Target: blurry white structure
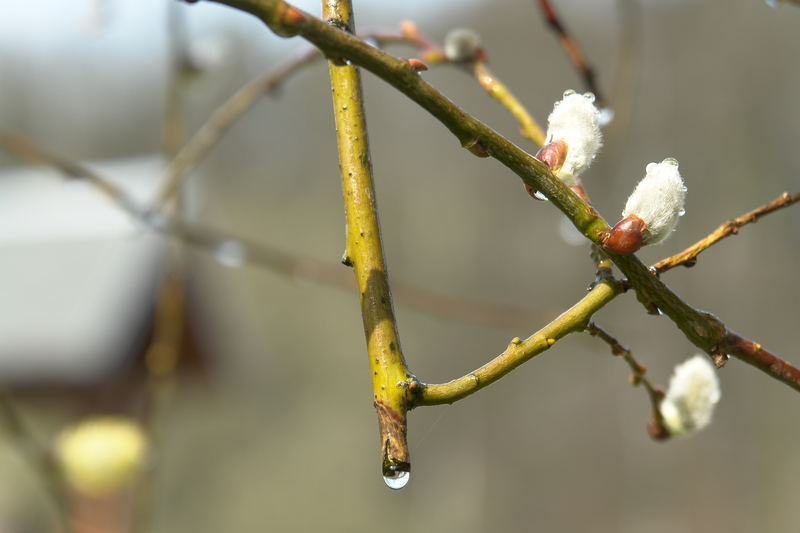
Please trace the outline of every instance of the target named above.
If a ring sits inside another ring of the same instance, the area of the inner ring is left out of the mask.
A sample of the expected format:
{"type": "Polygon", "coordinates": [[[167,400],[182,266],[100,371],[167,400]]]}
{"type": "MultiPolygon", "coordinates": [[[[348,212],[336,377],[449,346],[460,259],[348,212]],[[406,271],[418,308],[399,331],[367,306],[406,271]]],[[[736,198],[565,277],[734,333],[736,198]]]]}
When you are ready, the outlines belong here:
{"type": "MultiPolygon", "coordinates": [[[[162,248],[162,238],[141,227],[109,199],[85,182],[67,179],[52,170],[36,167],[23,167],[0,173],[0,333],[0,378],[3,382],[54,381],[81,382],[96,379],[119,365],[132,350],[152,301],[162,248]]],[[[143,203],[149,198],[164,165],[159,155],[87,165],[126,189],[134,199],[143,203]]]]}

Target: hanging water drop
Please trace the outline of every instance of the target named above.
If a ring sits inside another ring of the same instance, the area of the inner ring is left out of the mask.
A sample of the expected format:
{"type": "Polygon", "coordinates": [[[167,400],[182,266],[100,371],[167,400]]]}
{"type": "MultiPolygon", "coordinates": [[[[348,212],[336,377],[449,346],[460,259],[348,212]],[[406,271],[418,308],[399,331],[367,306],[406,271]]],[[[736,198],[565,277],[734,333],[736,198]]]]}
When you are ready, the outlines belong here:
{"type": "Polygon", "coordinates": [[[215,252],[215,257],[218,262],[225,266],[233,268],[240,267],[246,259],[247,251],[245,247],[241,242],[234,240],[226,240],[217,245],[215,252]]]}
{"type": "Polygon", "coordinates": [[[394,490],[398,490],[403,488],[407,484],[410,479],[410,472],[406,471],[395,471],[384,475],[383,479],[386,485],[390,488],[394,490]]]}
{"type": "Polygon", "coordinates": [[[586,238],[577,229],[568,218],[562,217],[559,224],[558,232],[563,241],[572,246],[579,246],[587,243],[586,238]]]}
{"type": "Polygon", "coordinates": [[[542,193],[543,192],[537,190],[533,193],[533,197],[538,200],[543,201],[548,201],[548,200],[547,196],[542,193]]]}
{"type": "Polygon", "coordinates": [[[678,216],[681,217],[685,215],[685,209],[681,208],[678,212],[678,216]]]}

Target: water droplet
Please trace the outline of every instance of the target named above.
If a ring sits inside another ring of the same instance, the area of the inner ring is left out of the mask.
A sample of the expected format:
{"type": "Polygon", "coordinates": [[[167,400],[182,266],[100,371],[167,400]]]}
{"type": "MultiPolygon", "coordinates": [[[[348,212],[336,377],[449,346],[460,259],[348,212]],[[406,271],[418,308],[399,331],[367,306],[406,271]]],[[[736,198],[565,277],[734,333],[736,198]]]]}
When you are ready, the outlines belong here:
{"type": "Polygon", "coordinates": [[[646,173],[654,173],[656,170],[659,164],[652,162],[646,166],[646,173]]]}
{"type": "Polygon", "coordinates": [[[679,210],[678,215],[680,217],[684,216],[686,211],[683,208],[679,210]]]}
{"type": "Polygon", "coordinates": [[[533,195],[534,198],[541,201],[548,201],[548,198],[540,191],[535,191],[533,195]]]}
{"type": "Polygon", "coordinates": [[[583,94],[583,97],[588,101],[592,103],[594,103],[596,98],[593,92],[587,92],[583,94]]]}
{"type": "Polygon", "coordinates": [[[565,98],[574,94],[577,92],[571,89],[567,89],[569,90],[564,91],[563,96],[565,98]]]}
{"type": "Polygon", "coordinates": [[[348,109],[348,105],[347,104],[343,104],[342,107],[343,111],[344,110],[348,109]]]}
{"type": "Polygon", "coordinates": [[[670,157],[666,158],[662,161],[662,164],[666,164],[671,165],[677,167],[679,166],[678,160],[674,158],[670,157]]]}
{"type": "Polygon", "coordinates": [[[346,59],[344,64],[349,66],[353,64],[349,59],[346,59]]]}
{"type": "Polygon", "coordinates": [[[615,114],[614,110],[608,107],[606,107],[599,110],[598,120],[598,124],[602,127],[604,127],[608,125],[614,120],[615,114]]]}
{"type": "Polygon", "coordinates": [[[389,475],[384,475],[383,479],[386,485],[390,488],[396,490],[402,489],[406,485],[410,479],[410,472],[406,471],[397,471],[387,474],[389,475]]]}
{"type": "Polygon", "coordinates": [[[215,257],[217,261],[225,266],[233,268],[241,266],[246,259],[247,251],[245,247],[241,242],[233,240],[226,240],[219,244],[215,250],[215,257]]]}

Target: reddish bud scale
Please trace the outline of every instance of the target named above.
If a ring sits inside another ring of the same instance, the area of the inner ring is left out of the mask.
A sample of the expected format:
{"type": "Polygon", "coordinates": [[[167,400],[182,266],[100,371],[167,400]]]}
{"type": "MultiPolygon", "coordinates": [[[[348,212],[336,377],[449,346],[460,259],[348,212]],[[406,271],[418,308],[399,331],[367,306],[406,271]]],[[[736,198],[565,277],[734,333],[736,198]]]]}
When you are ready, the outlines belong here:
{"type": "Polygon", "coordinates": [[[535,156],[538,159],[550,168],[551,171],[556,172],[561,168],[566,158],[568,150],[568,144],[563,140],[557,140],[547,144],[540,149],[535,156]]]}
{"type": "Polygon", "coordinates": [[[603,241],[603,246],[607,249],[618,254],[629,254],[633,253],[642,247],[644,234],[647,230],[647,225],[643,220],[635,215],[631,215],[619,221],[609,232],[605,237],[603,241]]]}
{"type": "Polygon", "coordinates": [[[413,71],[418,72],[424,71],[428,70],[428,66],[420,60],[415,58],[404,59],[409,65],[413,71]]]}

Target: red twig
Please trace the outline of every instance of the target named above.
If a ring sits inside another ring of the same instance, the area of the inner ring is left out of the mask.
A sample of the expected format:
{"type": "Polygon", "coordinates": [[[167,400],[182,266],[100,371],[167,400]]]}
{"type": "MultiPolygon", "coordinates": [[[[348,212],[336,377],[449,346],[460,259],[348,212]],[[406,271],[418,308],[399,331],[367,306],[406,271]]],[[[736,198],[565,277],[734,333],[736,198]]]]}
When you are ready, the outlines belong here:
{"type": "Polygon", "coordinates": [[[589,65],[578,44],[571,36],[553,8],[549,0],[539,0],[538,2],[542,15],[549,26],[556,34],[562,47],[567,54],[572,64],[578,71],[588,91],[594,93],[598,107],[605,107],[605,100],[598,86],[594,69],[589,65]]]}

